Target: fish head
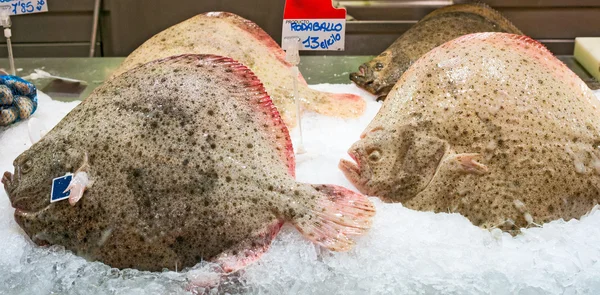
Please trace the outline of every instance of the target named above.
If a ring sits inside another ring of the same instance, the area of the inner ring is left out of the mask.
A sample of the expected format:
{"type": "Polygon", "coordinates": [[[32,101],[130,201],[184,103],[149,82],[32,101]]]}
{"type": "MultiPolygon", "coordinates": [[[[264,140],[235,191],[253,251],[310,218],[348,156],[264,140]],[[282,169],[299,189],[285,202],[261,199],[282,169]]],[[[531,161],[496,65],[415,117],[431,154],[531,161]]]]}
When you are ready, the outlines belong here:
{"type": "Polygon", "coordinates": [[[2,178],[2,183],[12,205],[15,209],[14,218],[20,226],[32,239],[36,243],[41,245],[47,244],[45,240],[32,238],[45,231],[49,220],[45,218],[47,209],[51,208],[50,198],[53,178],[65,175],[65,173],[73,170],[81,159],[77,159],[75,150],[71,149],[61,141],[52,143],[44,138],[16,158],[13,163],[14,172],[5,172],[2,178]]]}
{"type": "Polygon", "coordinates": [[[358,71],[350,74],[350,80],[351,80],[360,87],[379,97],[378,100],[384,100],[387,95],[399,79],[404,71],[408,68],[409,63],[409,59],[405,56],[401,54],[393,54],[390,50],[386,50],[378,56],[360,66],[358,71]]]}
{"type": "Polygon", "coordinates": [[[396,202],[403,202],[412,198],[425,189],[437,170],[441,160],[448,150],[448,145],[446,141],[431,137],[416,131],[416,126],[409,125],[397,129],[393,129],[376,126],[363,133],[360,140],[349,149],[348,153],[356,163],[344,159],[340,161],[339,167],[345,175],[355,186],[363,194],[380,197],[383,201],[396,202]]]}
{"type": "Polygon", "coordinates": [[[388,165],[396,160],[398,153],[391,148],[393,141],[397,140],[396,135],[381,127],[375,127],[361,135],[361,139],[353,144],[348,151],[349,156],[353,159],[355,163],[351,161],[343,159],[340,162],[339,167],[345,175],[359,191],[366,195],[374,196],[378,196],[385,192],[390,190],[392,185],[391,180],[393,172],[389,169],[388,165]]]}

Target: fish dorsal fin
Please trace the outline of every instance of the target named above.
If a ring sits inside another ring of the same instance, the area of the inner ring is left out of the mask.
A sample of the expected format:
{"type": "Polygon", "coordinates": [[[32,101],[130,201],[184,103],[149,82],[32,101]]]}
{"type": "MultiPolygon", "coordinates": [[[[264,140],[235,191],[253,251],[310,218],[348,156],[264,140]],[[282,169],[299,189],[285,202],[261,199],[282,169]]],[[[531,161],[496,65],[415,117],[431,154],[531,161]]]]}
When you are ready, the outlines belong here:
{"type": "Polygon", "coordinates": [[[253,108],[255,108],[256,114],[262,114],[271,120],[272,125],[265,124],[264,127],[269,128],[269,133],[283,162],[287,164],[288,172],[295,177],[295,159],[291,140],[289,132],[280,115],[276,107],[273,103],[269,95],[266,91],[262,83],[248,67],[228,57],[224,57],[215,55],[189,55],[196,56],[228,68],[232,70],[232,74],[237,75],[245,83],[241,90],[242,96],[252,95],[248,101],[253,108]]]}
{"type": "Polygon", "coordinates": [[[573,87],[580,90],[588,95],[593,95],[591,91],[578,75],[572,71],[562,62],[557,58],[541,43],[527,36],[514,34],[495,32],[487,32],[483,33],[477,33],[465,35],[443,44],[433,50],[445,50],[457,46],[462,47],[474,41],[491,44],[495,47],[503,47],[514,48],[521,51],[530,59],[539,61],[543,65],[549,69],[550,74],[557,75],[559,80],[563,80],[568,79],[573,87]]]}
{"type": "Polygon", "coordinates": [[[436,10],[430,13],[424,17],[421,21],[429,19],[443,14],[455,12],[462,12],[471,13],[479,15],[492,22],[495,23],[508,33],[523,35],[523,33],[499,12],[488,5],[484,3],[478,3],[459,4],[447,6],[436,10]]]}
{"type": "Polygon", "coordinates": [[[259,26],[255,23],[251,21],[233,13],[227,12],[209,12],[199,15],[207,18],[216,18],[228,21],[242,29],[246,31],[251,35],[258,40],[267,47],[278,60],[287,66],[291,66],[285,59],[285,53],[282,48],[278,45],[272,37],[268,34],[259,26]]]}
{"type": "Polygon", "coordinates": [[[274,146],[281,159],[287,166],[289,174],[295,177],[295,161],[292,144],[288,130],[274,104],[265,89],[262,83],[248,67],[230,58],[216,55],[194,54],[185,54],[182,55],[170,57],[148,63],[183,62],[188,63],[201,62],[215,66],[225,68],[225,72],[231,73],[237,80],[240,84],[234,92],[230,92],[230,99],[236,99],[252,108],[253,115],[257,116],[256,120],[262,122],[263,131],[271,137],[270,141],[274,146]]]}

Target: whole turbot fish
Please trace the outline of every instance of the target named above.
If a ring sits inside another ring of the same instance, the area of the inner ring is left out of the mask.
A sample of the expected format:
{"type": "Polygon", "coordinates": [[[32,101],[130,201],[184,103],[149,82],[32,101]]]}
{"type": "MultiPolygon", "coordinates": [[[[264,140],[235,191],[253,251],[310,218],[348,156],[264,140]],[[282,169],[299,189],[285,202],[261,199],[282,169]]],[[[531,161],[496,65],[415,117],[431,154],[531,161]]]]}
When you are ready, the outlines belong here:
{"type": "Polygon", "coordinates": [[[389,202],[401,202],[406,207],[418,210],[441,212],[459,212],[474,224],[486,228],[498,228],[516,233],[519,228],[563,218],[578,218],[590,211],[600,198],[600,103],[583,81],[550,53],[544,46],[528,37],[503,33],[478,33],[457,38],[429,52],[407,70],[389,95],[378,114],[363,132],[361,139],[348,150],[355,163],[342,159],[340,167],[350,181],[364,194],[378,196],[389,202]]]}
{"type": "Polygon", "coordinates": [[[203,260],[211,260],[221,264],[226,271],[233,271],[257,259],[266,249],[285,221],[291,222],[310,240],[331,250],[348,250],[353,243],[347,236],[363,233],[370,225],[375,210],[366,197],[334,185],[311,185],[296,182],[294,178],[294,158],[288,131],[260,82],[248,68],[228,58],[206,55],[182,55],[152,62],[109,80],[78,106],[44,137],[14,161],[15,173],[6,172],[2,181],[14,208],[16,221],[36,244],[59,244],[88,259],[101,261],[113,267],[157,271],[164,268],[175,269],[194,265],[203,260]],[[69,189],[71,202],[48,202],[53,179],[68,172],[75,173],[69,189]]]}
{"type": "Polygon", "coordinates": [[[402,35],[390,46],[378,56],[359,67],[359,71],[350,74],[350,79],[360,87],[378,96],[378,100],[383,100],[405,71],[418,59],[423,55],[439,45],[463,35],[480,32],[503,32],[517,34],[523,34],[498,12],[484,4],[459,4],[440,8],[427,15],[402,35]]]}
{"type": "Polygon", "coordinates": [[[235,14],[224,12],[211,12],[198,15],[165,30],[152,37],[129,55],[119,68],[114,72],[113,77],[141,64],[154,60],[170,56],[184,54],[213,54],[230,57],[249,67],[261,80],[287,126],[291,128],[296,125],[296,108],[293,96],[293,80],[298,79],[298,89],[303,108],[325,115],[349,118],[359,116],[364,112],[366,105],[363,99],[356,95],[350,94],[337,94],[322,92],[310,89],[302,76],[295,77],[291,71],[291,66],[285,59],[285,53],[277,43],[264,31],[256,24],[235,14]]]}

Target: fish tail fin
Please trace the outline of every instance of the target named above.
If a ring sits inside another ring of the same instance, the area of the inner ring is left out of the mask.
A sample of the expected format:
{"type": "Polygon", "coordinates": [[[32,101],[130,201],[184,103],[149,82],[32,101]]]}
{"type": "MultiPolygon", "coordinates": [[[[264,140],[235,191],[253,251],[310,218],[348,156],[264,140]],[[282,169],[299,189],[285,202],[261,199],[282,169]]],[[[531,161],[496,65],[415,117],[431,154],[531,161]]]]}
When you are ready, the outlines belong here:
{"type": "Polygon", "coordinates": [[[319,245],[334,251],[346,251],[351,249],[354,243],[348,236],[364,234],[370,228],[375,211],[373,204],[365,196],[342,187],[333,185],[312,185],[315,190],[319,192],[317,200],[317,206],[310,208],[307,214],[296,216],[292,218],[292,222],[303,235],[310,240],[319,245]]]}
{"type": "Polygon", "coordinates": [[[316,112],[323,115],[336,117],[349,118],[356,118],[361,116],[364,112],[366,108],[366,102],[359,95],[344,93],[336,93],[320,92],[313,90],[317,93],[306,93],[309,95],[300,95],[308,100],[307,103],[303,103],[303,108],[316,112]]]}

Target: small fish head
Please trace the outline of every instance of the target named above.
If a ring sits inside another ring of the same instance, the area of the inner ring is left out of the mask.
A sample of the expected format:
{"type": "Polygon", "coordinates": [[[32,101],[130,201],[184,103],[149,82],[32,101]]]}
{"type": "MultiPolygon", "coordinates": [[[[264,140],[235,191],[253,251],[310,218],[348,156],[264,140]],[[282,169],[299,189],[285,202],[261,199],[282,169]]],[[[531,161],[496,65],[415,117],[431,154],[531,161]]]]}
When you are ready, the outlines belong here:
{"type": "Polygon", "coordinates": [[[370,61],[363,64],[359,67],[359,71],[350,74],[350,79],[360,87],[368,91],[373,94],[378,96],[378,100],[384,100],[388,93],[389,93],[400,77],[402,73],[397,71],[397,65],[393,64],[396,58],[389,52],[387,50],[370,61]]]}
{"type": "Polygon", "coordinates": [[[5,172],[2,178],[2,183],[12,205],[15,209],[15,220],[36,243],[41,244],[45,244],[44,240],[37,240],[33,238],[36,234],[45,230],[46,224],[45,218],[40,218],[42,211],[45,211],[50,205],[50,197],[53,179],[62,176],[67,172],[72,170],[77,163],[72,155],[66,152],[59,152],[67,150],[57,147],[63,143],[52,144],[48,141],[43,139],[24,152],[15,159],[13,163],[15,173],[5,172]]]}
{"type": "Polygon", "coordinates": [[[376,126],[363,133],[360,140],[351,147],[348,153],[355,160],[356,164],[346,160],[341,160],[339,166],[345,175],[363,194],[380,197],[383,201],[396,202],[403,202],[412,198],[426,188],[436,171],[442,158],[448,149],[448,144],[444,141],[422,135],[416,132],[414,125],[408,125],[398,129],[388,129],[376,126]]]}
{"type": "Polygon", "coordinates": [[[362,134],[360,140],[353,144],[348,153],[355,162],[342,159],[340,162],[339,167],[345,175],[359,191],[366,195],[375,196],[379,196],[384,192],[389,191],[391,187],[392,172],[389,165],[396,161],[397,153],[391,149],[392,143],[395,139],[394,135],[381,127],[376,127],[362,134]]]}

